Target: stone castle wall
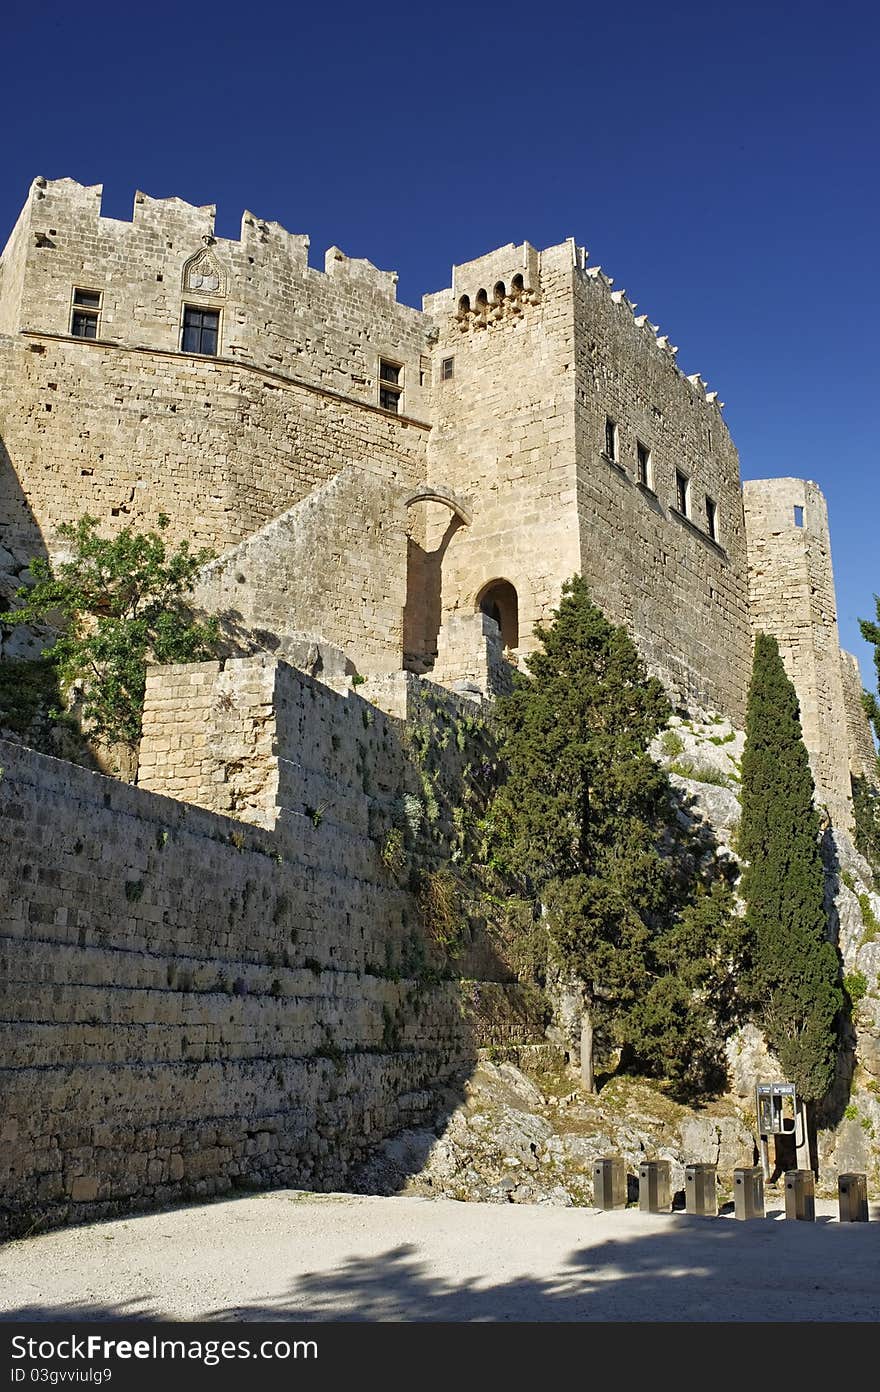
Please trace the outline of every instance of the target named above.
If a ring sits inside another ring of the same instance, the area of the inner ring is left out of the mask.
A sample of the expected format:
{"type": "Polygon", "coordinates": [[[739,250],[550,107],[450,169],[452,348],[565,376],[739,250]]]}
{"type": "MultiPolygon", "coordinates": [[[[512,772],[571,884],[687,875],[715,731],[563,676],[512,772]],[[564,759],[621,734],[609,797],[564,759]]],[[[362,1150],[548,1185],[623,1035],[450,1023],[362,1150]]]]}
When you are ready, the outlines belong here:
{"type": "Polygon", "coordinates": [[[220,552],[262,526],[349,462],[366,459],[413,480],[422,478],[430,391],[424,315],[395,301],[395,277],[331,248],[324,273],[307,266],[307,240],[245,213],[240,242],[213,237],[213,209],[137,195],[132,223],[100,217],[100,187],[86,189],[70,180],[36,181],[3,262],[1,323],[11,337],[0,344],[0,465],[14,472],[37,526],[50,540],[58,523],[91,511],[112,525],[153,524],[160,510],[172,517],[172,538],[187,536],[220,552]],[[183,305],[218,309],[220,333],[216,357],[180,352],[183,305]],[[93,342],[69,337],[74,288],[96,289],[102,296],[97,338],[93,342]],[[379,407],[379,360],[384,357],[401,365],[402,411],[396,415],[379,407]]]}
{"type": "Polygon", "coordinates": [[[870,726],[862,703],[863,687],[858,660],[854,654],[841,650],[841,671],[847,731],[850,773],[854,777],[864,777],[876,786],[878,782],[878,761],[870,726]]]}
{"type": "MultiPolygon", "coordinates": [[[[397,669],[430,670],[458,618],[472,616],[493,581],[513,586],[519,612],[501,627],[508,648],[529,652],[535,623],[550,616],[566,578],[580,570],[608,617],[629,627],[647,661],[681,706],[717,709],[741,724],[750,669],[749,580],[738,459],[713,393],[677,369],[674,349],[571,241],[544,250],[510,245],[453,269],[451,288],[425,297],[423,312],[395,303],[395,276],[330,248],[322,272],[307,265],[308,239],[245,213],[239,240],[214,237],[214,209],[136,194],[132,222],[100,217],[100,187],[37,179],[0,263],[0,498],[4,586],[11,589],[27,555],[55,545],[57,525],[90,510],[107,529],[171,517],[170,535],[221,553],[202,578],[199,601],[262,633],[265,647],[282,654],[308,633],[341,652],[341,663],[370,677],[397,669]],[[181,352],[181,315],[187,304],[216,309],[221,318],[217,357],[181,352]],[[91,342],[69,336],[75,287],[101,293],[98,337],[91,342]],[[380,408],[380,359],[399,366],[402,413],[380,408]],[[605,418],[616,423],[617,459],[605,457],[605,418]],[[650,452],[650,479],[637,481],[638,446],[650,452]],[[687,479],[687,505],[677,497],[676,471],[687,479]],[[711,534],[707,499],[715,504],[715,538],[711,534]]],[[[819,597],[799,613],[797,642],[809,740],[816,734],[816,771],[833,802],[845,797],[842,763],[832,751],[845,726],[844,684],[833,642],[833,578],[816,558],[819,597]]],[[[784,571],[805,559],[782,551],[751,566],[754,614],[773,632],[790,624],[784,571]]]]}
{"type": "Polygon", "coordinates": [[[243,627],[253,632],[269,631],[280,656],[288,633],[299,624],[308,625],[308,631],[344,652],[352,669],[376,675],[403,667],[403,618],[407,595],[407,517],[405,503],[406,490],[390,470],[361,464],[346,466],[330,480],[204,569],[194,594],[195,603],[207,613],[227,616],[233,632],[243,627]]]}
{"type": "Polygon", "coordinates": [[[769,633],[778,639],[781,656],[798,695],[804,738],[808,748],[819,801],[826,802],[834,820],[847,828],[851,825],[849,738],[838,630],[827,511],[824,497],[815,483],[797,479],[747,480],[743,489],[748,551],[750,604],[753,630],[769,633]]]}
{"type": "Polygon", "coordinates": [[[663,678],[674,699],[683,705],[718,710],[741,725],[751,662],[744,531],[738,457],[716,402],[698,378],[689,379],[676,367],[674,353],[643,316],[637,319],[624,293],[613,291],[601,271],[585,268],[574,275],[576,400],[577,501],[581,546],[580,568],[606,615],[629,628],[651,670],[663,678]],[[638,483],[637,444],[650,451],[648,486],[638,483]],[[617,425],[617,461],[606,457],[606,416],[617,425]],[[676,470],[688,478],[688,514],[678,510],[676,470]],[[716,542],[710,538],[706,510],[707,495],[716,503],[716,542]]]}
{"type": "MultiPolygon", "coordinates": [[[[402,785],[419,786],[400,746],[400,724],[355,696],[340,696],[292,669],[239,665],[227,688],[238,698],[263,688],[275,727],[276,826],[270,831],[8,745],[0,747],[0,980],[0,1094],[0,1232],[18,1232],[33,1223],[99,1216],[257,1184],[337,1188],[372,1144],[436,1110],[438,1089],[456,1098],[479,1044],[541,1038],[541,1026],[507,968],[483,948],[478,956],[484,1017],[467,1016],[456,979],[418,974],[433,952],[431,929],[415,896],[387,872],[379,851],[402,785]]],[[[166,689],[179,717],[168,722],[178,736],[201,690],[223,695],[223,683],[203,668],[185,690],[173,668],[166,689]]],[[[241,755],[258,767],[267,747],[244,742],[241,755]]],[[[220,729],[229,710],[215,701],[207,717],[220,729]]],[[[166,752],[167,784],[186,747],[166,752]]],[[[455,978],[470,974],[466,957],[455,964],[455,978]]]]}
{"type": "Polygon", "coordinates": [[[453,270],[453,287],[425,298],[425,309],[436,318],[440,336],[434,349],[435,385],[433,424],[428,446],[427,478],[461,496],[473,512],[471,525],[450,529],[450,513],[438,507],[429,519],[426,544],[427,555],[442,553],[439,596],[430,638],[436,642],[437,627],[459,612],[474,613],[481,590],[491,581],[504,578],[516,588],[519,604],[519,645],[525,652],[533,648],[532,628],[558,600],[561,582],[578,569],[578,553],[573,446],[573,326],[570,288],[572,247],[567,243],[539,254],[528,246],[510,246],[453,270]],[[435,365],[451,358],[453,376],[445,381],[435,365]],[[479,309],[481,289],[488,295],[486,309],[479,309]],[[523,279],[522,293],[513,288],[517,274],[523,279]],[[466,295],[470,308],[460,305],[466,295]]]}

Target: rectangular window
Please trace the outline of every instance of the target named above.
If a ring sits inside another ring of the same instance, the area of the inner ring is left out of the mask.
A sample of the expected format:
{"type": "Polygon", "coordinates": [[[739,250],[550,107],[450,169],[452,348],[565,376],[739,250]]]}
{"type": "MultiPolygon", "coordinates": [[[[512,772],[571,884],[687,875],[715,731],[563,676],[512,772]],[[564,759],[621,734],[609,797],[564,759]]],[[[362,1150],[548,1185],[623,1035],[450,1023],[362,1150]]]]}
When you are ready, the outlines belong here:
{"type": "Polygon", "coordinates": [[[804,524],[804,508],[801,506],[794,506],[794,525],[799,528],[802,528],[804,524]]]}
{"type": "Polygon", "coordinates": [[[616,422],[611,418],[606,415],[605,424],[605,448],[604,452],[607,458],[616,463],[618,459],[618,430],[616,422]]]}
{"type": "Polygon", "coordinates": [[[206,355],[216,355],[218,348],[219,311],[184,304],[181,344],[181,351],[206,355]]]}
{"type": "Polygon", "coordinates": [[[73,336],[88,339],[96,339],[102,300],[102,292],[75,288],[73,292],[70,331],[73,336]]]}
{"type": "Polygon", "coordinates": [[[689,505],[689,479],[685,474],[676,469],[676,504],[678,512],[686,517],[689,516],[688,503],[689,505]]]}
{"type": "Polygon", "coordinates": [[[707,527],[709,537],[714,541],[718,541],[717,527],[718,519],[718,511],[716,502],[707,494],[705,500],[707,527]]]}
{"type": "Polygon", "coordinates": [[[648,489],[653,489],[652,466],[651,454],[649,449],[638,440],[637,445],[637,482],[648,489]]]}
{"type": "Polygon", "coordinates": [[[442,360],[441,365],[441,380],[446,381],[452,379],[454,375],[454,359],[451,357],[442,360]]]}
{"type": "Polygon", "coordinates": [[[403,370],[402,366],[380,358],[379,369],[379,403],[382,408],[400,414],[402,403],[403,384],[402,377],[403,370]]]}

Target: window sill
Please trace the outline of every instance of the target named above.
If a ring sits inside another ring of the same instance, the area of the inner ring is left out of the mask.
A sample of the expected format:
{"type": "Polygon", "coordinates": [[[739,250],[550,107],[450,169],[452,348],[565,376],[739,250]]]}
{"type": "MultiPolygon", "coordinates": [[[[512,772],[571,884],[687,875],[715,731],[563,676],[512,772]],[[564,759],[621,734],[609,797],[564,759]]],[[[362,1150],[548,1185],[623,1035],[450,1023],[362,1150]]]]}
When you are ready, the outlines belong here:
{"type": "Polygon", "coordinates": [[[635,482],[637,488],[653,500],[657,500],[657,494],[653,487],[642,481],[637,479],[635,482]]]}
{"type": "Polygon", "coordinates": [[[624,478],[629,480],[629,475],[625,467],[617,460],[613,458],[603,451],[600,457],[620,474],[624,478]]]}
{"type": "Polygon", "coordinates": [[[673,506],[669,508],[670,515],[678,521],[699,538],[703,543],[711,548],[727,561],[729,558],[726,549],[717,541],[711,537],[690,518],[673,506]]]}

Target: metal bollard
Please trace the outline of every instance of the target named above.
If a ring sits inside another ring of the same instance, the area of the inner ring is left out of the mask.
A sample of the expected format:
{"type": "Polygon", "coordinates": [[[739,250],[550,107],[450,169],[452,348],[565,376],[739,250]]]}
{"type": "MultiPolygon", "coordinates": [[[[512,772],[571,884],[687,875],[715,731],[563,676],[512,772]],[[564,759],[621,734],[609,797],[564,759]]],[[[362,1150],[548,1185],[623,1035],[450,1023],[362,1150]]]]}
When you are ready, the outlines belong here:
{"type": "Polygon", "coordinates": [[[594,1162],[593,1169],[594,1207],[607,1211],[626,1207],[627,1189],[624,1161],[618,1157],[606,1157],[594,1162]]]}
{"type": "Polygon", "coordinates": [[[867,1190],[867,1177],[865,1173],[849,1172],[838,1175],[839,1210],[839,1222],[857,1221],[864,1222],[869,1221],[867,1190]]]}
{"type": "Polygon", "coordinates": [[[764,1217],[763,1172],[761,1166],[754,1166],[734,1169],[734,1196],[735,1218],[744,1220],[764,1217]]]}
{"type": "Polygon", "coordinates": [[[812,1170],[803,1170],[799,1169],[785,1172],[785,1220],[792,1219],[810,1221],[815,1221],[815,1201],[814,1178],[812,1170]]]}
{"type": "Polygon", "coordinates": [[[671,1208],[671,1166],[668,1160],[644,1161],[639,1167],[639,1210],[655,1213],[669,1212],[671,1208]]]}
{"type": "Polygon", "coordinates": [[[704,1216],[717,1216],[718,1209],[716,1179],[716,1165],[708,1163],[694,1163],[685,1167],[685,1179],[686,1213],[704,1216]]]}

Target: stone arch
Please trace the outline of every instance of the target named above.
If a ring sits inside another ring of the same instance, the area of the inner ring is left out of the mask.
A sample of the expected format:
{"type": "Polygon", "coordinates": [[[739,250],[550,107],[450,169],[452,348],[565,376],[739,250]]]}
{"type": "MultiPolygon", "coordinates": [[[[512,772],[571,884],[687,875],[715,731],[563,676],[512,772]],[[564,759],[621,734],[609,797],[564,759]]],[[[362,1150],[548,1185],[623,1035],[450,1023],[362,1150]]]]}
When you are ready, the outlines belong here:
{"type": "Polygon", "coordinates": [[[449,510],[448,522],[440,536],[435,535],[429,550],[423,536],[420,540],[409,528],[407,539],[407,583],[403,622],[404,648],[404,667],[409,670],[423,672],[431,670],[437,655],[438,636],[442,617],[442,573],[447,550],[458,532],[472,522],[471,508],[444,485],[426,483],[408,495],[403,502],[407,509],[418,503],[437,504],[449,510]]]}
{"type": "Polygon", "coordinates": [[[476,595],[475,610],[483,613],[494,619],[499,625],[503,646],[508,649],[516,649],[519,645],[519,601],[516,589],[510,581],[502,578],[495,578],[484,585],[476,595]]]}
{"type": "Polygon", "coordinates": [[[519,273],[513,276],[511,284],[511,292],[513,295],[520,296],[524,293],[525,288],[523,275],[519,273]]]}
{"type": "Polygon", "coordinates": [[[480,288],[476,294],[475,308],[477,313],[484,313],[488,306],[488,296],[485,288],[480,288]]]}
{"type": "Polygon", "coordinates": [[[499,304],[506,298],[506,290],[504,280],[500,280],[495,284],[494,291],[494,301],[499,304]]]}
{"type": "Polygon", "coordinates": [[[459,317],[467,316],[470,312],[471,308],[470,299],[467,294],[462,294],[458,303],[458,313],[459,317]]]}
{"type": "Polygon", "coordinates": [[[454,493],[443,485],[434,485],[426,484],[408,496],[405,500],[405,506],[408,507],[418,502],[436,502],[449,508],[462,523],[467,526],[472,523],[472,513],[465,503],[458,499],[454,493]]]}

